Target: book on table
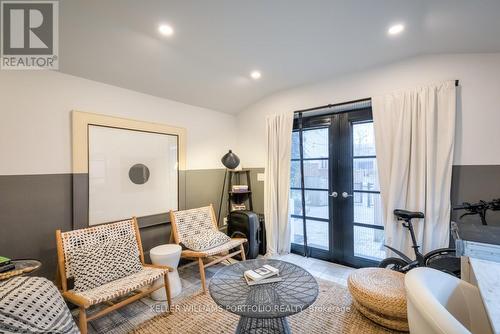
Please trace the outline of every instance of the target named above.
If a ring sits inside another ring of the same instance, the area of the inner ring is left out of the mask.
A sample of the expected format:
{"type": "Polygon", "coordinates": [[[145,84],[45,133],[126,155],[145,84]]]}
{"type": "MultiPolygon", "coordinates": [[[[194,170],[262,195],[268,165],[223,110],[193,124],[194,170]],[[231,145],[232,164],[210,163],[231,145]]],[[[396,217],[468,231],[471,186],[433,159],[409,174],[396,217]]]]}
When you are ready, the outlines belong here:
{"type": "Polygon", "coordinates": [[[279,275],[279,270],[269,265],[263,265],[265,266],[252,270],[248,270],[244,272],[244,277],[248,285],[256,285],[260,284],[273,283],[278,282],[283,280],[279,275]]]}
{"type": "Polygon", "coordinates": [[[0,273],[2,273],[8,271],[9,271],[15,268],[15,266],[11,261],[9,258],[4,257],[0,256],[0,273]]]}
{"type": "Polygon", "coordinates": [[[10,259],[6,257],[0,256],[0,266],[2,266],[7,265],[11,263],[11,260],[10,259]]]}

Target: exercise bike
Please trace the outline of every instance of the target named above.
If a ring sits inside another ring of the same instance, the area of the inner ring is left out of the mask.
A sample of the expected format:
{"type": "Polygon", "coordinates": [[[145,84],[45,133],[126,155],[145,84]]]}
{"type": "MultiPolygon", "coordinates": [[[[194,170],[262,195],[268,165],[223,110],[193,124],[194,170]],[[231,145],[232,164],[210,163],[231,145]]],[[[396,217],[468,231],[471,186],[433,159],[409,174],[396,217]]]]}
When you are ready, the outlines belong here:
{"type": "Polygon", "coordinates": [[[412,242],[412,247],[414,251],[416,260],[413,260],[400,251],[392,247],[384,245],[389,249],[401,257],[390,257],[385,259],[380,262],[379,267],[391,269],[400,272],[405,273],[416,267],[430,267],[450,274],[457,277],[460,277],[460,258],[456,257],[455,249],[451,248],[442,248],[434,250],[426,254],[422,254],[419,250],[416,239],[412,223],[412,219],[420,219],[424,218],[424,214],[421,212],[414,212],[398,209],[393,211],[398,221],[402,221],[403,226],[409,230],[412,242]]]}

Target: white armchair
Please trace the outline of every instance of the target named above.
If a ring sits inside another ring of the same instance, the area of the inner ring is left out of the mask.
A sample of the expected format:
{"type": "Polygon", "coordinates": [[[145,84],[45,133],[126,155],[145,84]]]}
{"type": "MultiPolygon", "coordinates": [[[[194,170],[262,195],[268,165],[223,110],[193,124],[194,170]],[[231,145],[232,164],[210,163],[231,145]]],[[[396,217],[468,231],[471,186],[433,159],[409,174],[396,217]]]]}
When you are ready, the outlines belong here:
{"type": "Polygon", "coordinates": [[[408,316],[409,327],[412,334],[486,334],[493,333],[477,287],[450,275],[431,268],[415,268],[406,274],[405,281],[405,286],[407,298],[408,316]]]}

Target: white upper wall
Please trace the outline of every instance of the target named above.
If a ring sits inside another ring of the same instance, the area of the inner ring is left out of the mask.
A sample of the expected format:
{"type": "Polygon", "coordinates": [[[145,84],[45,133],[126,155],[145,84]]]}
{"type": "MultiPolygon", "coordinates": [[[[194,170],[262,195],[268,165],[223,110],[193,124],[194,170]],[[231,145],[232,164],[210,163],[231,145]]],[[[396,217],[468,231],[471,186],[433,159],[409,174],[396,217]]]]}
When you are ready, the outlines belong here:
{"type": "Polygon", "coordinates": [[[454,165],[469,165],[500,164],[500,53],[492,54],[463,54],[424,56],[415,58],[370,70],[335,78],[329,81],[285,91],[271,96],[253,105],[237,115],[238,137],[238,149],[236,153],[240,156],[243,166],[247,168],[264,166],[265,156],[265,116],[269,114],[291,111],[374,96],[398,90],[446,80],[460,79],[460,83],[454,161],[454,165]]]}
{"type": "Polygon", "coordinates": [[[71,124],[70,111],[74,109],[183,127],[187,128],[187,169],[223,168],[219,160],[226,150],[232,148],[241,158],[243,167],[263,167],[265,156],[265,115],[274,113],[294,110],[367,97],[443,80],[460,79],[461,102],[458,112],[456,146],[454,164],[461,165],[490,164],[500,164],[500,130],[500,54],[464,54],[419,57],[375,69],[336,78],[330,81],[285,91],[271,96],[252,106],[236,116],[226,114],[128,90],[56,72],[42,71],[0,71],[0,175],[64,173],[71,173],[71,124]]]}
{"type": "Polygon", "coordinates": [[[71,164],[71,110],[78,110],[165,124],[187,128],[187,169],[199,169],[222,168],[220,157],[235,144],[235,116],[144,94],[52,71],[0,71],[0,175],[45,174],[70,173],[72,169],[71,164]]]}

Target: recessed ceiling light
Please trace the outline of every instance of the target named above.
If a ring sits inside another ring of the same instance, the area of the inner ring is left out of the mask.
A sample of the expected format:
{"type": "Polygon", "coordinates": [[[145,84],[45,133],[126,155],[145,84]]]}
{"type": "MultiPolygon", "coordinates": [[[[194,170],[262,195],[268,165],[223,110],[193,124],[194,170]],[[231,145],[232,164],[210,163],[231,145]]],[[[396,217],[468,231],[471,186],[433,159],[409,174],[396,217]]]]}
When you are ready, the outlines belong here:
{"type": "Polygon", "coordinates": [[[261,78],[261,72],[259,71],[255,71],[257,70],[253,71],[250,74],[251,78],[255,80],[257,80],[261,78]]]}
{"type": "Polygon", "coordinates": [[[391,35],[397,35],[404,31],[405,27],[403,24],[394,24],[396,25],[392,25],[388,30],[388,34],[391,35]]]}
{"type": "Polygon", "coordinates": [[[165,24],[161,24],[158,28],[159,32],[164,35],[167,36],[171,36],[175,33],[174,32],[173,28],[169,25],[165,24]]]}

